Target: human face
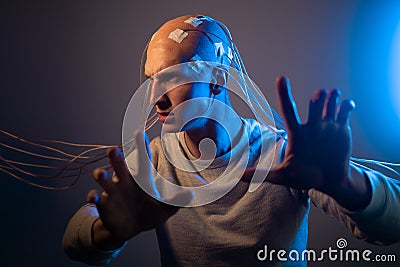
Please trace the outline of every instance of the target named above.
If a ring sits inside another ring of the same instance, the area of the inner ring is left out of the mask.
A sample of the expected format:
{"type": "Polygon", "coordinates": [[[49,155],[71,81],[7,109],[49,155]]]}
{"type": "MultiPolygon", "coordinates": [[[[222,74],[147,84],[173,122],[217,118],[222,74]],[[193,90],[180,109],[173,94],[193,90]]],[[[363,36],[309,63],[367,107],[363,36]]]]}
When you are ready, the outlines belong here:
{"type": "Polygon", "coordinates": [[[176,65],[187,61],[184,51],[175,49],[165,44],[149,48],[148,55],[145,68],[146,74],[152,81],[151,103],[155,104],[159,119],[164,125],[168,131],[174,132],[178,131],[204,127],[205,119],[198,119],[198,117],[205,114],[210,104],[210,99],[211,93],[210,84],[204,83],[195,83],[191,82],[182,84],[182,81],[188,80],[183,69],[176,65]],[[171,70],[170,66],[174,66],[171,70]]]}

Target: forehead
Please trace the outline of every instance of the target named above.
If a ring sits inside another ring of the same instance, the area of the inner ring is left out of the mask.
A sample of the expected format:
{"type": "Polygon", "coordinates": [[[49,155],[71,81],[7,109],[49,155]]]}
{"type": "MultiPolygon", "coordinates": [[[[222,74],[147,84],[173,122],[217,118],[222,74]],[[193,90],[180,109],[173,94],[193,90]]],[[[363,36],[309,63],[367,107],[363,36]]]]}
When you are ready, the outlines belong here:
{"type": "Polygon", "coordinates": [[[168,67],[189,61],[191,57],[192,51],[188,51],[185,49],[174,44],[167,42],[160,42],[155,45],[149,45],[147,52],[147,57],[145,65],[145,75],[149,77],[168,67]]]}

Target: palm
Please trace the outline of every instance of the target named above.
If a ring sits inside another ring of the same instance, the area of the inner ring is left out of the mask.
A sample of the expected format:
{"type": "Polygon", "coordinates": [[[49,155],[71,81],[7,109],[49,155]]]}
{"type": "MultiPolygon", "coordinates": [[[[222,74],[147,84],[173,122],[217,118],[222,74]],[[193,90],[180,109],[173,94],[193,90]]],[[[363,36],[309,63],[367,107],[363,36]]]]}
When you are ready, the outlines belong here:
{"type": "Polygon", "coordinates": [[[348,121],[349,113],[354,107],[353,101],[345,100],[340,107],[340,112],[336,114],[337,105],[339,94],[337,90],[331,90],[327,96],[325,90],[317,90],[310,104],[309,118],[307,124],[301,124],[299,121],[295,104],[290,94],[290,87],[287,79],[281,78],[277,84],[281,106],[283,111],[288,133],[288,144],[282,164],[271,170],[268,181],[300,189],[318,188],[323,189],[339,183],[345,179],[348,169],[348,164],[351,147],[351,135],[348,121]]]}
{"type": "MultiPolygon", "coordinates": [[[[163,223],[170,217],[178,211],[177,207],[169,205],[159,201],[152,197],[158,195],[157,189],[152,187],[153,192],[149,192],[150,195],[143,191],[135,181],[133,180],[124,160],[118,149],[111,149],[108,154],[110,161],[115,173],[114,179],[107,179],[105,170],[100,169],[96,169],[94,176],[98,184],[104,189],[104,193],[100,194],[94,189],[88,195],[88,201],[95,203],[99,212],[103,225],[112,235],[115,239],[126,241],[141,232],[154,228],[163,223]]],[[[151,184],[153,180],[150,160],[151,156],[148,140],[145,140],[142,132],[136,132],[135,137],[139,156],[138,161],[138,176],[148,180],[151,184]]],[[[184,203],[191,201],[192,195],[189,191],[175,194],[172,199],[179,198],[184,203]]]]}

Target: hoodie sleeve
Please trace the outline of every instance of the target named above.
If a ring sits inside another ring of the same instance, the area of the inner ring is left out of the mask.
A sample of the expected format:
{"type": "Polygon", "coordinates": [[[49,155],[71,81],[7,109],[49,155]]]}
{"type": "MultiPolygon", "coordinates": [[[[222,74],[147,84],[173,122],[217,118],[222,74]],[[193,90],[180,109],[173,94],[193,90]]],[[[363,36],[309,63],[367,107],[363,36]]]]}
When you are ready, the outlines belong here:
{"type": "Polygon", "coordinates": [[[99,219],[99,215],[96,206],[93,204],[86,204],[77,211],[70,220],[65,231],[62,242],[62,246],[67,255],[73,260],[83,262],[92,265],[104,265],[109,263],[116,258],[126,244],[119,248],[111,251],[106,251],[96,248],[93,242],[92,235],[92,227],[95,221],[99,219]]]}
{"type": "Polygon", "coordinates": [[[321,208],[327,213],[339,220],[343,224],[358,238],[377,245],[389,245],[400,241],[400,181],[386,176],[376,171],[366,168],[354,166],[352,163],[351,168],[352,175],[363,175],[370,183],[372,191],[372,195],[370,203],[363,210],[355,211],[349,211],[338,204],[333,198],[314,189],[308,191],[311,199],[316,206],[321,208]]]}

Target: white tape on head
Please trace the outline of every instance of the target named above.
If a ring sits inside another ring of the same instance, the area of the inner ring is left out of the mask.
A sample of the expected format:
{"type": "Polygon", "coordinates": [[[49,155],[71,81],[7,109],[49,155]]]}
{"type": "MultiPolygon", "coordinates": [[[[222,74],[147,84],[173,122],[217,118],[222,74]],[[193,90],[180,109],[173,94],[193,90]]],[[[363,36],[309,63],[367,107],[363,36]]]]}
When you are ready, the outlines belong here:
{"type": "Polygon", "coordinates": [[[222,56],[225,52],[225,50],[223,46],[222,42],[218,42],[220,43],[214,43],[215,49],[215,53],[217,58],[218,57],[222,56]]]}
{"type": "Polygon", "coordinates": [[[188,35],[188,33],[180,29],[177,29],[173,31],[169,34],[168,38],[173,40],[177,42],[177,43],[181,43],[188,35]]]}
{"type": "Polygon", "coordinates": [[[201,64],[199,64],[199,61],[202,61],[202,58],[196,54],[197,55],[195,55],[189,60],[192,61],[190,65],[189,65],[193,71],[195,71],[198,75],[201,71],[201,64]]]}
{"type": "Polygon", "coordinates": [[[231,61],[233,59],[233,55],[232,50],[229,46],[228,48],[228,52],[227,56],[231,61]]]}
{"type": "Polygon", "coordinates": [[[202,58],[198,55],[197,54],[195,55],[189,60],[194,61],[202,61],[202,58]]]}
{"type": "Polygon", "coordinates": [[[184,22],[189,24],[196,28],[197,27],[201,24],[202,24],[203,21],[199,19],[194,17],[191,17],[186,20],[184,22]]]}

